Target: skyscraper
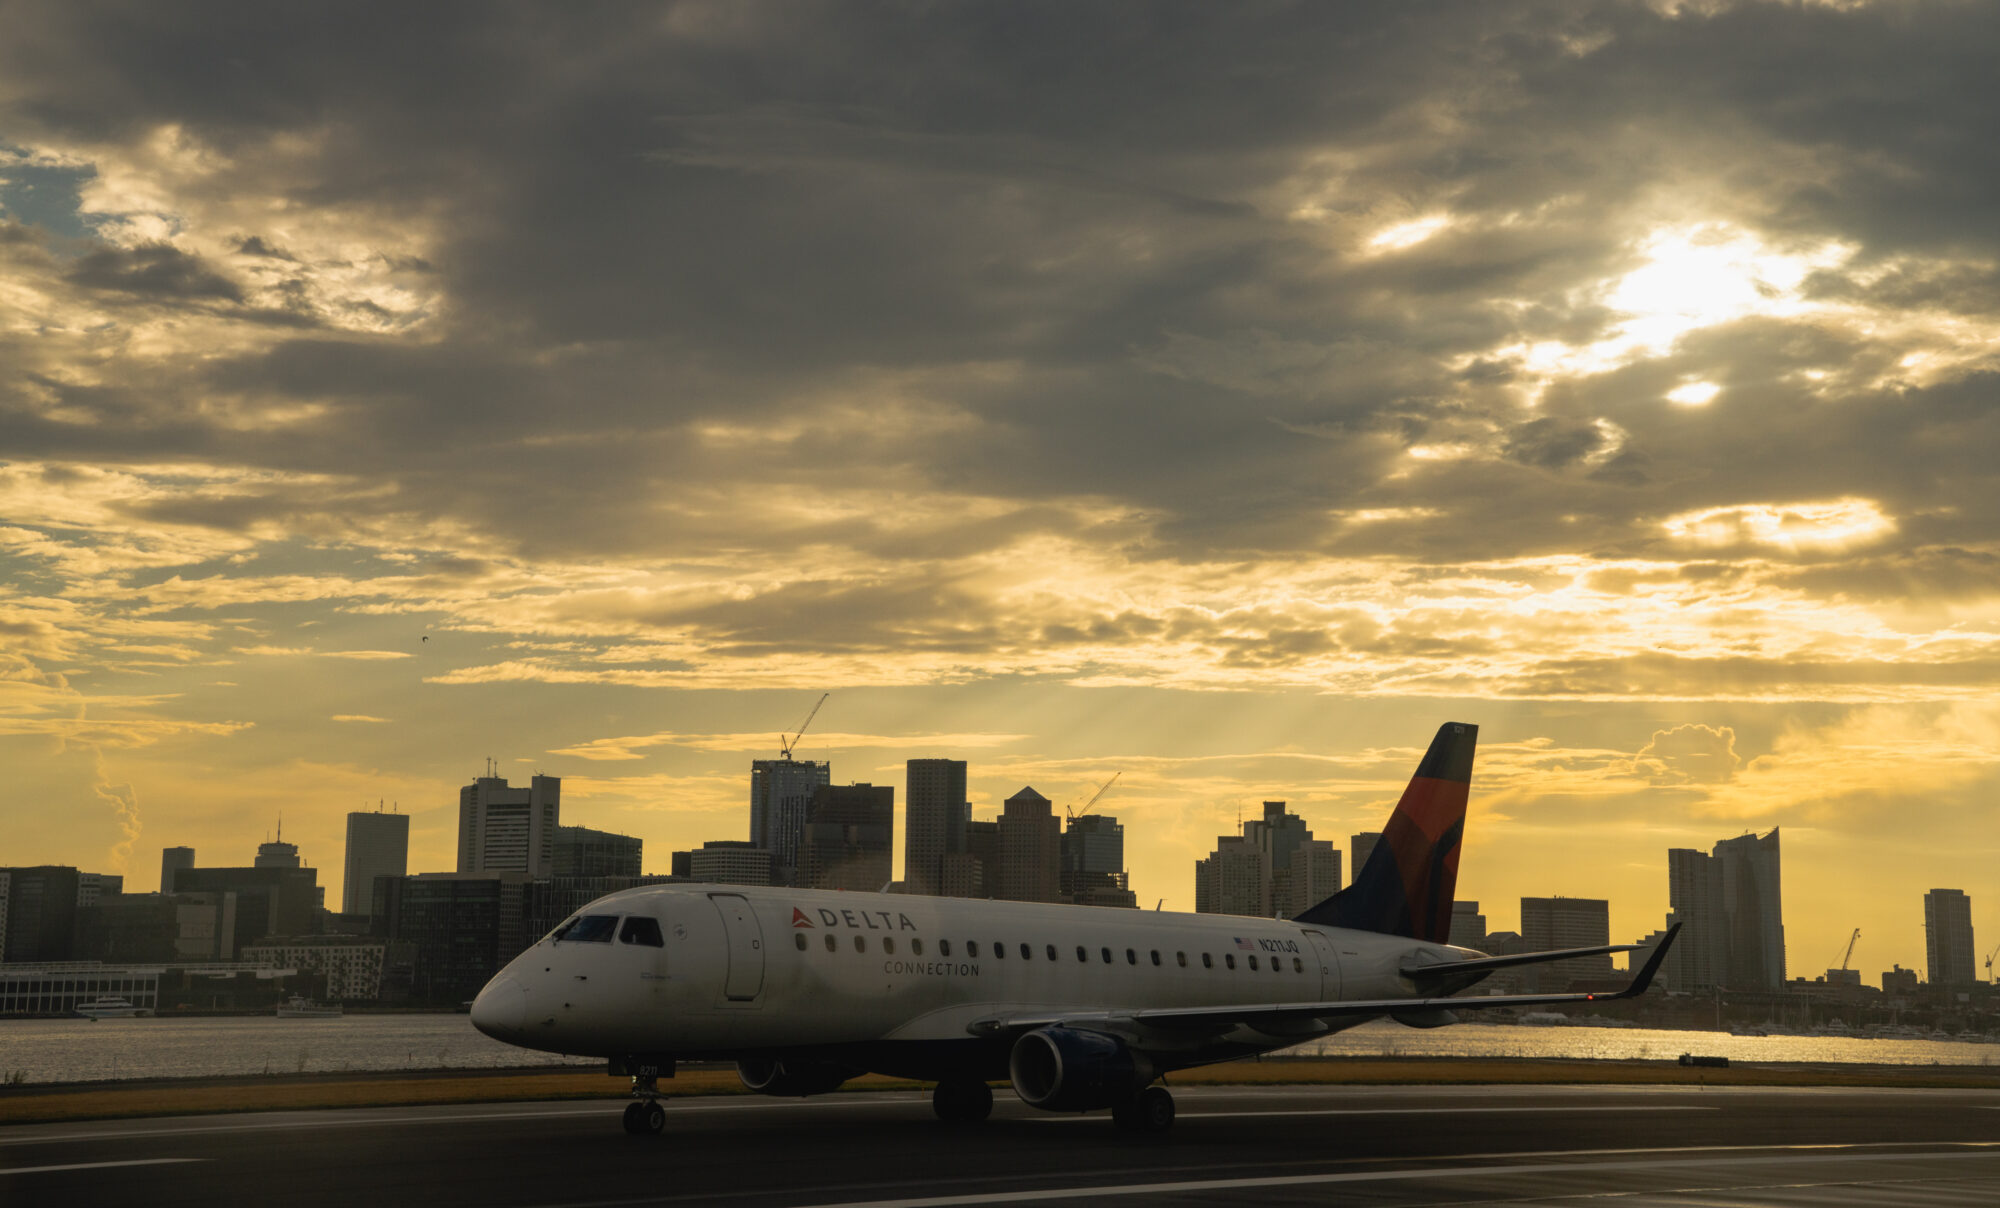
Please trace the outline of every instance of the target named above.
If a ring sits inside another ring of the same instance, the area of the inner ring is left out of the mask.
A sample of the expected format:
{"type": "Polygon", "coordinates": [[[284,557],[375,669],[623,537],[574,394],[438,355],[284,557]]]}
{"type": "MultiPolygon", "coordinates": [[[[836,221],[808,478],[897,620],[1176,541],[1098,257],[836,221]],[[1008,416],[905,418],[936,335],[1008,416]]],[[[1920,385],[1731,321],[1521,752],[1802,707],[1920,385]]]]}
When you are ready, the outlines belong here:
{"type": "Polygon", "coordinates": [[[752,760],[749,842],[771,852],[771,883],[775,885],[798,885],[799,851],[813,796],[818,788],[830,784],[830,761],[799,761],[785,758],[773,760],[752,760]]]}
{"type": "Polygon", "coordinates": [[[804,888],[878,892],[891,880],[893,863],[894,787],[860,783],[843,786],[822,785],[815,789],[799,846],[797,884],[804,888]]]}
{"type": "Polygon", "coordinates": [[[1269,879],[1264,853],[1252,839],[1244,835],[1220,836],[1215,851],[1196,864],[1196,912],[1267,917],[1269,879]]]}
{"type": "Polygon", "coordinates": [[[1361,876],[1369,858],[1382,836],[1382,832],[1362,832],[1350,836],[1350,862],[1349,877],[1350,881],[1361,876]]]}
{"type": "Polygon", "coordinates": [[[282,821],[280,820],[277,834],[274,840],[259,845],[252,867],[263,868],[301,868],[302,864],[297,845],[282,842],[282,821]]]}
{"type": "Polygon", "coordinates": [[[1069,819],[1067,827],[1061,836],[1059,852],[1059,891],[1063,899],[1078,904],[1121,907],[1137,907],[1136,897],[1130,890],[1124,863],[1124,831],[1114,816],[1089,814],[1069,819]]]}
{"type": "Polygon", "coordinates": [[[998,823],[999,867],[995,897],[1009,901],[1060,902],[1060,821],[1053,816],[1051,802],[1030,787],[1025,787],[1005,801],[998,823]]]}
{"type": "Polygon", "coordinates": [[[514,788],[497,775],[482,776],[460,792],[458,872],[462,874],[521,873],[540,878],[552,876],[556,832],[559,824],[560,778],[536,774],[526,788],[514,788]]]}
{"type": "Polygon", "coordinates": [[[1667,922],[1684,924],[1683,932],[1669,953],[1665,967],[1668,984],[1679,992],[1701,992],[1720,987],[1749,990],[1779,990],[1785,983],[1779,832],[1776,827],[1765,836],[1745,835],[1718,842],[1710,855],[1691,849],[1668,850],[1670,910],[1667,922]]]}
{"type": "Polygon", "coordinates": [[[909,893],[933,895],[941,893],[943,856],[965,851],[965,824],[969,818],[966,798],[967,762],[941,758],[925,758],[906,761],[906,846],[903,877],[909,893]]]}
{"type": "Polygon", "coordinates": [[[181,846],[164,848],[162,854],[160,893],[171,893],[175,891],[174,876],[177,870],[195,867],[196,852],[194,848],[181,846]]]}
{"type": "Polygon", "coordinates": [[[1210,858],[1197,862],[1196,910],[1202,912],[1254,915],[1258,917],[1295,917],[1341,889],[1341,854],[1329,840],[1316,840],[1302,818],[1288,812],[1284,801],[1265,801],[1262,818],[1243,824],[1241,836],[1222,836],[1210,858]]]}
{"type": "Polygon", "coordinates": [[[394,812],[350,812],[347,817],[341,914],[368,916],[372,912],[374,879],[379,876],[401,877],[407,875],[409,816],[394,812]]]}
{"type": "MultiPolygon", "coordinates": [[[[1521,901],[1521,935],[1528,951],[1541,951],[1609,944],[1608,900],[1598,899],[1523,897],[1521,901]]],[[[1558,961],[1536,967],[1542,992],[1564,992],[1574,980],[1607,980],[1613,973],[1611,956],[1601,955],[1558,961]]]]}
{"type": "Polygon", "coordinates": [[[1946,989],[1970,987],[1976,981],[1975,950],[1969,896],[1958,889],[1933,889],[1924,896],[1928,979],[1932,986],[1946,989]]]}

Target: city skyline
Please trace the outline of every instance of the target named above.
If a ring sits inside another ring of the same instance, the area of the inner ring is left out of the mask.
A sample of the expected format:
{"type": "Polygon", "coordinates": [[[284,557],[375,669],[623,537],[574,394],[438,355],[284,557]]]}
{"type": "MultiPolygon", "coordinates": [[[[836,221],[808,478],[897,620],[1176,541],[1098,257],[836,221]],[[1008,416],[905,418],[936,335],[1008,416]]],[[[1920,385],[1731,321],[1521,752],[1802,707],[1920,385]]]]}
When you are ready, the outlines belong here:
{"type": "Polygon", "coordinates": [[[421,22],[283,9],[253,23],[170,7],[15,6],[0,56],[0,764],[11,772],[4,859],[61,862],[148,885],[161,846],[231,854],[283,810],[286,841],[335,868],[345,815],[385,797],[409,810],[411,867],[452,868],[453,796],[485,755],[507,776],[561,775],[567,813],[669,852],[742,836],[743,773],[832,694],[798,745],[848,781],[898,785],[906,758],[967,758],[979,819],[1027,784],[1063,808],[1122,771],[1112,798],[1140,899],[1191,907],[1188,865],[1262,800],[1284,800],[1332,843],[1380,827],[1421,739],[1449,719],[1482,727],[1460,892],[1493,904],[1557,892],[1608,901],[1614,936],[1651,934],[1669,905],[1659,854],[1782,827],[1790,965],[1824,967],[1860,925],[1859,962],[1924,966],[1923,891],[1963,886],[1978,934],[2000,935],[2000,427],[2000,179],[1986,169],[1992,6],[1941,3],[1159,6],[821,6],[693,1],[548,18],[534,8],[444,10],[421,22]]]}

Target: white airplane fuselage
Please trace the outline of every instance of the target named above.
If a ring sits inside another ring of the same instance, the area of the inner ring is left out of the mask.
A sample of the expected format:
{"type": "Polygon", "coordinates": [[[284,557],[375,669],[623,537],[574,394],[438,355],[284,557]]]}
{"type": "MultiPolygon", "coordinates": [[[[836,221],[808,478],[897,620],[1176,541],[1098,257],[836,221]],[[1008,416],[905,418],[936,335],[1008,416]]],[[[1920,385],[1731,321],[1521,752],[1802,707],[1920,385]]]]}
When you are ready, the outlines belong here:
{"type": "MultiPolygon", "coordinates": [[[[1005,1040],[981,1036],[980,1021],[1023,1014],[1407,998],[1414,989],[1398,967],[1462,960],[1479,953],[1409,938],[1277,920],[1048,904],[702,884],[671,884],[626,890],[591,903],[578,919],[616,919],[546,936],[509,964],[476,998],[472,1019],[482,1032],[518,1046],[576,1055],[805,1059],[921,1078],[967,1075],[1005,1077],[1005,1040]]],[[[1366,1015],[1309,1020],[1276,1033],[1249,1028],[1147,1035],[1146,1047],[1163,1069],[1241,1057],[1352,1027],[1366,1015]]]]}

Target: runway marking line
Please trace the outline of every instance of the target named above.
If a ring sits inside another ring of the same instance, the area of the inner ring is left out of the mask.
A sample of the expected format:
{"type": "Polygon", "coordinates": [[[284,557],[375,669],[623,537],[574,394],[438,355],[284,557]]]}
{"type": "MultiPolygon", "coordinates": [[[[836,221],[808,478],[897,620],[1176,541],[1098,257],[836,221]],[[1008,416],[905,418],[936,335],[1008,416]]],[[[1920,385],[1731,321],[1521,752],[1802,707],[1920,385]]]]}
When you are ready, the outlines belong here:
{"type": "Polygon", "coordinates": [[[1722,1167],[1868,1161],[1894,1161],[1899,1156],[1941,1161],[2000,1158],[1980,1143],[1965,1143],[1980,1146],[1981,1151],[1887,1155],[1876,1153],[1854,1153],[1712,1159],[1697,1163],[1687,1159],[1593,1163],[1494,1165],[1360,1172],[1103,1185],[862,1201],[834,1201],[805,1208],[958,1208],[962,1206],[1223,1191],[1378,1182],[1412,1182],[1474,1177],[1564,1174],[1609,1171],[1634,1172],[1697,1165],[1706,1170],[1722,1167]]]}
{"type": "Polygon", "coordinates": [[[150,1159],[122,1160],[12,1168],[0,1168],[0,1177],[11,1175],[147,1166],[201,1162],[210,1160],[199,1158],[154,1158],[150,1159]]]}
{"type": "MultiPolygon", "coordinates": [[[[1494,1107],[1437,1107],[1415,1108],[1270,1110],[1178,1113],[1177,1119],[1184,1120],[1262,1117],[1380,1116],[1450,1114],[1512,1114],[1570,1112],[1582,1110],[1571,1106],[1498,1106],[1494,1107]]],[[[1713,1112],[1722,1110],[1720,1106],[1657,1104],[1653,1105],[1604,1105],[1587,1109],[1590,1114],[1614,1112],[1713,1112]]],[[[1036,1123],[1071,1123],[1101,1121],[1108,1117],[1101,1115],[1067,1115],[1030,1117],[1036,1123]]]]}

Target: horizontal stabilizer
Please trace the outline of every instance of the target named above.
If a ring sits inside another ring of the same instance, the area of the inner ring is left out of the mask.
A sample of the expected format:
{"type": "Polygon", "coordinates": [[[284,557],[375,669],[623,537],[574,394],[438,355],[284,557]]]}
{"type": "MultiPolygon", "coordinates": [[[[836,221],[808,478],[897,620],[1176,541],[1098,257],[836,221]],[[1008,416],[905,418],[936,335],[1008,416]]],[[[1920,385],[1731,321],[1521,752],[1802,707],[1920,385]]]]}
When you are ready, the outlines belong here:
{"type": "Polygon", "coordinates": [[[1419,965],[1404,965],[1399,970],[1400,975],[1414,980],[1437,979],[1469,973],[1485,973],[1501,969],[1585,957],[1641,950],[1645,945],[1603,945],[1450,961],[1419,965]]]}

